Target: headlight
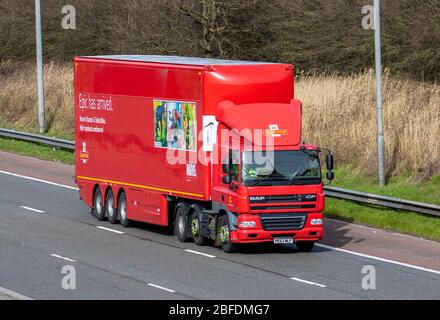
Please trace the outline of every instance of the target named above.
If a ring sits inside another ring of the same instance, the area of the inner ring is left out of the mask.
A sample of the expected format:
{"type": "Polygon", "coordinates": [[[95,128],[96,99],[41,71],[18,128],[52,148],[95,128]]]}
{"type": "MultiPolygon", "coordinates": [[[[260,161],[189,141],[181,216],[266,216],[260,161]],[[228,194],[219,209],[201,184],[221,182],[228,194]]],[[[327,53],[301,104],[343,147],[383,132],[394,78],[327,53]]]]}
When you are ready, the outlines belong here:
{"type": "Polygon", "coordinates": [[[323,224],[323,220],[321,219],[311,219],[310,222],[311,225],[321,225],[323,224]]]}
{"type": "Polygon", "coordinates": [[[252,228],[256,227],[256,222],[254,221],[241,221],[239,225],[242,228],[252,228]]]}

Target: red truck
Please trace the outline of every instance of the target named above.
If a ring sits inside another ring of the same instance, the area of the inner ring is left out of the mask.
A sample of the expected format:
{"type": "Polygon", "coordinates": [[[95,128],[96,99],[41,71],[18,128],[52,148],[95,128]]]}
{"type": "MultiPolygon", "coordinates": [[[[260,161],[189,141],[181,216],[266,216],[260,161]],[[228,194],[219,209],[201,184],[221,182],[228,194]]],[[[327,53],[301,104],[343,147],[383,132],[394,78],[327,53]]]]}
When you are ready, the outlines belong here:
{"type": "MultiPolygon", "coordinates": [[[[74,62],[75,137],[75,176],[81,199],[91,207],[98,220],[108,219],[110,223],[120,223],[126,228],[134,221],[172,227],[177,238],[183,242],[193,240],[198,246],[211,243],[227,252],[235,251],[240,244],[270,242],[283,244],[295,243],[299,251],[310,251],[323,234],[323,222],[324,198],[319,155],[320,148],[301,142],[301,102],[293,98],[294,69],[292,65],[284,64],[167,56],[115,55],[105,56],[75,57],[74,62]]],[[[326,158],[328,180],[333,179],[333,157],[329,151],[326,158]]]]}

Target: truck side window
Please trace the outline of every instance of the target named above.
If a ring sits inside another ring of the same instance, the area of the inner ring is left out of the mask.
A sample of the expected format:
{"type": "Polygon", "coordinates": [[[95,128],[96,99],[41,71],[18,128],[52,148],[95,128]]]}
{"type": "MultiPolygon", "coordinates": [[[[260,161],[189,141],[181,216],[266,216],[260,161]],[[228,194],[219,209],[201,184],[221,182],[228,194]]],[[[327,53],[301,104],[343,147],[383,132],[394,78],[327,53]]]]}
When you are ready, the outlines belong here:
{"type": "Polygon", "coordinates": [[[238,182],[239,170],[239,152],[234,150],[230,152],[231,158],[231,175],[232,179],[234,182],[238,182]]]}

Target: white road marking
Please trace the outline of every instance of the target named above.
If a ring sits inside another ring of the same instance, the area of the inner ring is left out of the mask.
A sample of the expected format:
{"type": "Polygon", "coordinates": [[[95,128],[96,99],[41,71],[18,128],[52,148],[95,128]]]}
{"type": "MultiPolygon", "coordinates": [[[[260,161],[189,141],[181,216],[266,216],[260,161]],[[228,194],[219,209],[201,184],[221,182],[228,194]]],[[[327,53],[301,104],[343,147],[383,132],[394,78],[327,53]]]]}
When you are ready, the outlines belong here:
{"type": "Polygon", "coordinates": [[[10,297],[14,299],[21,300],[33,300],[32,298],[28,297],[13,291],[7,289],[2,287],[0,287],[0,300],[2,300],[2,298],[6,298],[10,297]],[[6,296],[7,297],[2,297],[2,296],[6,296]]]}
{"type": "Polygon", "coordinates": [[[337,251],[362,257],[384,262],[401,266],[418,270],[433,273],[439,275],[440,275],[440,271],[422,267],[405,263],[400,262],[393,260],[378,257],[370,255],[360,253],[348,250],[330,246],[328,245],[320,244],[316,244],[316,246],[331,250],[337,251]]]}
{"type": "Polygon", "coordinates": [[[124,234],[124,232],[108,228],[100,226],[97,226],[96,228],[112,232],[119,234],[124,234]]]}
{"type": "Polygon", "coordinates": [[[148,283],[149,286],[159,289],[172,293],[174,293],[177,291],[170,289],[166,288],[152,283],[148,283]]]}
{"type": "MultiPolygon", "coordinates": [[[[384,262],[390,263],[422,271],[428,272],[440,275],[440,271],[422,267],[396,261],[382,258],[374,256],[364,254],[348,250],[343,249],[321,244],[316,244],[316,246],[328,249],[342,252],[363,257],[384,262]]],[[[10,172],[0,170],[0,173],[3,174],[21,178],[43,183],[56,186],[73,190],[79,190],[78,188],[65,185],[49,181],[31,177],[18,174],[10,172]]],[[[207,256],[212,258],[216,256],[213,256],[202,253],[190,250],[186,250],[186,251],[207,256]]],[[[124,233],[116,230],[109,229],[109,230],[117,233],[124,233]]],[[[99,227],[101,229],[107,230],[107,228],[99,227]]]]}
{"type": "Polygon", "coordinates": [[[72,259],[65,257],[55,254],[51,254],[51,256],[57,258],[65,260],[71,262],[77,262],[77,260],[72,259]]]}
{"type": "Polygon", "coordinates": [[[65,185],[49,181],[31,177],[18,174],[0,170],[0,173],[3,174],[21,178],[34,181],[43,183],[56,186],[73,190],[79,190],[78,188],[65,185]]]}
{"type": "Polygon", "coordinates": [[[46,212],[38,209],[37,209],[25,206],[20,206],[20,208],[24,208],[23,209],[39,213],[43,213],[46,212]]]}
{"type": "Polygon", "coordinates": [[[197,251],[187,249],[184,251],[199,255],[205,256],[211,258],[216,258],[216,256],[204,253],[197,251]]]}
{"type": "Polygon", "coordinates": [[[311,285],[317,286],[323,288],[327,288],[327,285],[325,285],[317,283],[302,279],[294,277],[291,277],[293,278],[289,278],[292,280],[304,283],[311,285]]]}

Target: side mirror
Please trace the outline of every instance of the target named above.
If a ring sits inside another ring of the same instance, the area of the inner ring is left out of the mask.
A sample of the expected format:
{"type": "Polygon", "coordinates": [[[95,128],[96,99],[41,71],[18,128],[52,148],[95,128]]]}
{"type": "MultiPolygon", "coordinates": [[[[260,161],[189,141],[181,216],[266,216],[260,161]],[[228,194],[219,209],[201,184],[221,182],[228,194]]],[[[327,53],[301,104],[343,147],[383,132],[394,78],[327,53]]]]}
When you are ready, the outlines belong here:
{"type": "Polygon", "coordinates": [[[332,171],[334,168],[334,158],[332,154],[330,152],[328,155],[327,153],[326,160],[326,164],[327,170],[332,171]]]}
{"type": "Polygon", "coordinates": [[[227,175],[223,177],[222,180],[224,184],[228,184],[228,185],[232,183],[232,179],[230,175],[227,175]]]}
{"type": "Polygon", "coordinates": [[[223,163],[222,166],[223,173],[230,174],[231,172],[231,168],[230,163],[223,163]]]}
{"type": "Polygon", "coordinates": [[[332,181],[334,178],[334,173],[332,171],[328,171],[326,175],[327,180],[332,181]]]}

